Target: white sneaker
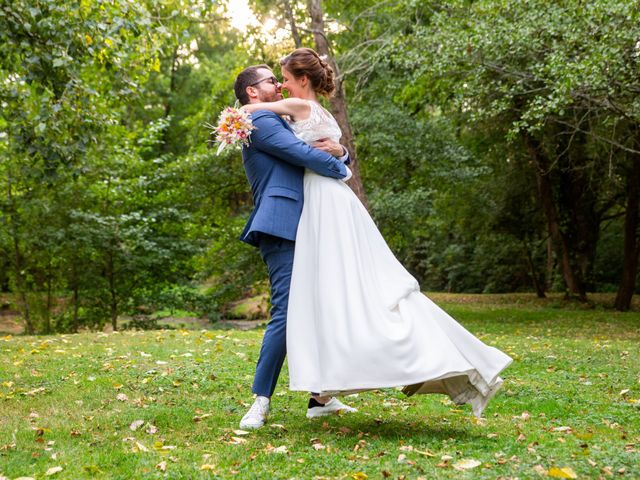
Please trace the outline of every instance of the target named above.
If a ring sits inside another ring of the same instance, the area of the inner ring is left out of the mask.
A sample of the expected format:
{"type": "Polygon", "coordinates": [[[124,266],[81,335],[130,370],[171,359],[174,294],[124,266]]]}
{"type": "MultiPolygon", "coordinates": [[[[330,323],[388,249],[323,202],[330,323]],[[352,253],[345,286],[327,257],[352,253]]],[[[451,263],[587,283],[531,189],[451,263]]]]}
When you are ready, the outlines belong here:
{"type": "Polygon", "coordinates": [[[329,415],[333,413],[340,412],[348,413],[357,412],[357,409],[344,404],[334,396],[329,401],[322,405],[311,406],[311,400],[306,416],[308,418],[312,418],[329,415]]]}
{"type": "Polygon", "coordinates": [[[264,425],[269,412],[270,402],[269,398],[262,396],[257,396],[253,404],[248,411],[243,417],[239,425],[241,429],[258,429],[264,425]]]}

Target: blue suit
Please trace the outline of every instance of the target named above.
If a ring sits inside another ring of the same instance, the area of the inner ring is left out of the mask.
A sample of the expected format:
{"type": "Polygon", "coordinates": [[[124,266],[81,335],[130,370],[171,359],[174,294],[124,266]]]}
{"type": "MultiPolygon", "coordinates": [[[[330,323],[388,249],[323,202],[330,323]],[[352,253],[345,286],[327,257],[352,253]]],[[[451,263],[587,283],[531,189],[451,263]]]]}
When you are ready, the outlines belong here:
{"type": "Polygon", "coordinates": [[[258,247],[268,269],[271,288],[271,320],[267,326],[264,336],[252,389],[254,394],[270,397],[273,393],[286,353],[286,319],[296,234],[303,204],[303,187],[304,169],[308,168],[319,174],[338,179],[346,177],[347,171],[344,164],[329,154],[313,148],[297,138],[285,121],[273,112],[263,110],[252,113],[252,120],[257,129],[252,131],[250,146],[242,148],[243,163],[252,191],[254,202],[254,209],[241,236],[241,240],[258,247]]]}

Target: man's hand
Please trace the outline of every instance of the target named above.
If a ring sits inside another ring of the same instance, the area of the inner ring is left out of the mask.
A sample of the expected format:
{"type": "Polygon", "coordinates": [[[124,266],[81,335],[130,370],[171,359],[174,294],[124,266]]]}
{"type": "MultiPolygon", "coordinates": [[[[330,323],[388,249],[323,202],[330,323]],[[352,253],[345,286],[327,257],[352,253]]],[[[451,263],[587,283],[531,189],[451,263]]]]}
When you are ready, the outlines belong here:
{"type": "Polygon", "coordinates": [[[347,154],[346,150],[341,144],[334,142],[327,138],[322,138],[312,144],[312,146],[316,148],[326,152],[337,158],[343,156],[347,154]]]}

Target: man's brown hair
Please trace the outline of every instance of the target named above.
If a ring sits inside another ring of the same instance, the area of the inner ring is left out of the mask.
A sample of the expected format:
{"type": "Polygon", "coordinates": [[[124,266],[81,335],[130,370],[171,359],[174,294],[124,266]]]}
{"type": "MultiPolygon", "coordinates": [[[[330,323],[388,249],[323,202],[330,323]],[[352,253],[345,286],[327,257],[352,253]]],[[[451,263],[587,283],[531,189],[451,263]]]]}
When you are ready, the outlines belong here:
{"type": "Polygon", "coordinates": [[[238,74],[234,83],[234,90],[236,98],[237,98],[242,106],[248,104],[250,99],[245,89],[260,80],[258,69],[265,69],[272,70],[269,66],[265,64],[257,65],[248,67],[238,74]]]}

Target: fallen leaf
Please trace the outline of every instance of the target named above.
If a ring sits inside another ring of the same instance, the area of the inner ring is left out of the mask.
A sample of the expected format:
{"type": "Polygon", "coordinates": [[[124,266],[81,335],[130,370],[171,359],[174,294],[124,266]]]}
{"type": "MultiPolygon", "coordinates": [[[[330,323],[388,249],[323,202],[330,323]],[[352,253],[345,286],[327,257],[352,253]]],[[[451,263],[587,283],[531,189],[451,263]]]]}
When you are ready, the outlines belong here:
{"type": "Polygon", "coordinates": [[[233,430],[233,433],[239,436],[249,435],[250,433],[250,432],[243,430],[236,429],[238,430],[233,430]]]}
{"type": "Polygon", "coordinates": [[[133,451],[136,452],[148,452],[149,450],[148,448],[141,443],[137,441],[134,444],[133,451]]]}
{"type": "Polygon", "coordinates": [[[459,470],[467,470],[475,468],[482,464],[481,463],[481,462],[477,460],[473,459],[462,459],[452,465],[454,469],[459,470]]]}
{"type": "Polygon", "coordinates": [[[629,394],[630,389],[624,389],[619,392],[619,395],[623,396],[627,394],[628,392],[629,394]]]}
{"type": "Polygon", "coordinates": [[[118,401],[122,401],[123,402],[128,401],[128,398],[126,394],[122,393],[121,393],[117,395],[116,398],[118,401]]]}
{"type": "Polygon", "coordinates": [[[163,472],[166,472],[167,467],[167,463],[166,461],[162,461],[156,465],[156,469],[157,469],[163,472]]]}
{"type": "Polygon", "coordinates": [[[195,422],[199,422],[204,419],[211,416],[211,414],[203,414],[201,415],[197,415],[193,417],[193,421],[195,422]]]}
{"type": "Polygon", "coordinates": [[[368,476],[363,472],[357,472],[351,475],[351,477],[352,479],[357,480],[364,480],[368,479],[368,476]]]}
{"type": "Polygon", "coordinates": [[[601,472],[607,475],[608,476],[613,476],[612,466],[606,466],[601,469],[601,472]]]}
{"type": "Polygon", "coordinates": [[[200,468],[201,471],[211,471],[215,470],[215,466],[210,464],[202,464],[200,468]]]}
{"type": "Polygon", "coordinates": [[[316,451],[320,450],[324,450],[326,448],[325,445],[324,445],[320,443],[314,443],[312,446],[316,451]]]}
{"type": "Polygon", "coordinates": [[[567,426],[559,426],[561,427],[557,427],[553,428],[553,431],[560,432],[571,432],[571,427],[567,426]]]}
{"type": "Polygon", "coordinates": [[[64,469],[60,466],[55,466],[57,467],[52,467],[47,470],[45,474],[47,476],[51,476],[56,474],[62,471],[64,469]]]}
{"type": "Polygon", "coordinates": [[[136,430],[144,424],[144,420],[137,420],[133,422],[129,425],[130,430],[134,431],[136,430]]]}
{"type": "Polygon", "coordinates": [[[397,462],[400,463],[406,463],[406,455],[404,454],[400,454],[397,459],[397,462]]]}
{"type": "Polygon", "coordinates": [[[34,396],[39,393],[41,393],[45,391],[45,389],[44,387],[40,387],[29,391],[27,392],[23,392],[22,395],[27,396],[34,396]]]}
{"type": "Polygon", "coordinates": [[[428,457],[435,457],[435,454],[430,451],[427,449],[426,449],[423,451],[415,449],[414,452],[428,457]]]}
{"type": "Polygon", "coordinates": [[[281,445],[283,446],[276,447],[269,450],[268,449],[268,453],[280,453],[285,454],[290,453],[285,445],[281,445]]]}
{"type": "Polygon", "coordinates": [[[83,470],[91,475],[96,475],[103,472],[95,465],[86,465],[88,466],[83,466],[83,470]]]}
{"type": "Polygon", "coordinates": [[[547,475],[547,470],[541,465],[535,465],[533,468],[534,470],[538,475],[545,476],[547,475]]]}
{"type": "Polygon", "coordinates": [[[577,474],[569,467],[551,467],[547,473],[548,476],[554,478],[560,478],[577,479],[577,474]]]}
{"type": "Polygon", "coordinates": [[[158,432],[158,428],[157,427],[153,425],[149,425],[146,431],[147,434],[154,434],[158,432]]]}
{"type": "Polygon", "coordinates": [[[226,443],[230,444],[235,445],[246,443],[247,443],[247,439],[240,437],[238,437],[232,436],[228,442],[226,443]]]}

